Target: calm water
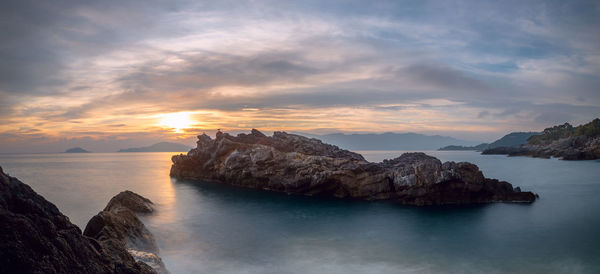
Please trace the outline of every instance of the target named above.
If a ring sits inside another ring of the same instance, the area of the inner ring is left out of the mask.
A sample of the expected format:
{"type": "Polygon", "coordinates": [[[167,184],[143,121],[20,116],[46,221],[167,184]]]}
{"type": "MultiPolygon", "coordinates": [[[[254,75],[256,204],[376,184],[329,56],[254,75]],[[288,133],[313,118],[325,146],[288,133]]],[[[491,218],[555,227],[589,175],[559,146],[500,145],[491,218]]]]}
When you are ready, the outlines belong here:
{"type": "MultiPolygon", "coordinates": [[[[213,184],[179,181],[168,178],[171,153],[42,154],[0,155],[0,164],[5,171],[27,183],[53,203],[76,224],[83,228],[91,216],[103,208],[111,197],[123,190],[129,189],[149,198],[158,204],[158,213],[144,220],[158,240],[166,267],[173,273],[503,273],[507,272],[530,273],[600,273],[600,161],[571,162],[520,157],[483,156],[473,152],[434,152],[427,152],[443,160],[470,161],[480,166],[486,176],[505,180],[539,194],[541,198],[531,205],[501,204],[468,207],[418,208],[379,202],[352,202],[336,200],[322,200],[227,187],[213,184]]],[[[398,156],[401,152],[361,152],[371,161],[398,156]]]]}

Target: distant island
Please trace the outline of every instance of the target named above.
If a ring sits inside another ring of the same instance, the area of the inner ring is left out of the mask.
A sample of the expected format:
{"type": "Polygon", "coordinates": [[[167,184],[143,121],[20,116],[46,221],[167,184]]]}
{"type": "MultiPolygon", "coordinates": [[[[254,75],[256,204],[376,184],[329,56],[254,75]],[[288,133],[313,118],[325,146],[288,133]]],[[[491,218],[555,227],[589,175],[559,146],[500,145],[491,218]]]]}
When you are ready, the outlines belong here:
{"type": "Polygon", "coordinates": [[[88,151],[80,147],[75,147],[68,149],[63,152],[65,153],[90,153],[90,151],[88,151]]]}
{"type": "Polygon", "coordinates": [[[133,148],[121,149],[117,152],[182,152],[187,151],[191,148],[188,146],[176,143],[164,142],[159,142],[161,143],[157,143],[150,146],[133,148]]]}
{"type": "Polygon", "coordinates": [[[483,143],[476,146],[467,146],[451,145],[440,148],[437,150],[444,151],[482,151],[488,148],[490,144],[486,143],[483,143]]]}
{"type": "Polygon", "coordinates": [[[491,143],[483,143],[476,146],[464,146],[452,145],[441,148],[437,150],[443,151],[460,150],[464,150],[483,151],[487,149],[495,148],[500,147],[511,147],[526,144],[528,139],[532,136],[542,134],[539,132],[512,132],[495,141],[491,143]]]}
{"type": "Polygon", "coordinates": [[[482,154],[505,154],[511,156],[525,156],[545,158],[555,157],[565,160],[587,160],[600,159],[600,119],[596,118],[591,122],[574,127],[568,123],[547,128],[539,135],[530,136],[525,144],[518,146],[506,146],[487,149],[482,152],[482,154]]]}
{"type": "Polygon", "coordinates": [[[305,133],[294,133],[299,135],[311,138],[315,138],[342,148],[355,151],[362,150],[435,150],[441,147],[451,145],[469,146],[476,145],[477,142],[462,140],[447,136],[433,135],[427,135],[415,133],[393,133],[389,132],[378,134],[373,133],[367,134],[348,134],[338,133],[322,135],[309,134],[305,133]]]}

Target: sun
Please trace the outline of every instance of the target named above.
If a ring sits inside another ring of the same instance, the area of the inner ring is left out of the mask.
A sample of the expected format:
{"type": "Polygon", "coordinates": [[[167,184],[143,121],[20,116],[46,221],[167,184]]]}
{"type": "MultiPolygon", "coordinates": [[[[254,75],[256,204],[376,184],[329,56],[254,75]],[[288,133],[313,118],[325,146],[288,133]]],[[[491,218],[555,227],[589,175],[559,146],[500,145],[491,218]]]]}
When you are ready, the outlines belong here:
{"type": "Polygon", "coordinates": [[[195,123],[191,118],[190,113],[184,112],[180,112],[176,113],[172,113],[164,114],[159,115],[160,119],[160,125],[166,127],[171,128],[176,133],[182,133],[184,128],[189,128],[195,123]]]}

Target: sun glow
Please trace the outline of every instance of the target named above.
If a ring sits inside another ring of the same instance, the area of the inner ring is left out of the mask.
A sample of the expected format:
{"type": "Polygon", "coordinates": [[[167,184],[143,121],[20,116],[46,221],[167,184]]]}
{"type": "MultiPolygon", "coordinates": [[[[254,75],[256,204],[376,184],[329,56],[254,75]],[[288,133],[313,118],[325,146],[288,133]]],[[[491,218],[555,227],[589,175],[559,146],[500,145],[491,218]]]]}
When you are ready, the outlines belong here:
{"type": "Polygon", "coordinates": [[[173,113],[163,114],[159,115],[160,119],[159,125],[170,128],[176,133],[183,133],[183,129],[192,127],[194,122],[190,116],[190,113],[184,112],[179,112],[177,113],[173,113]]]}

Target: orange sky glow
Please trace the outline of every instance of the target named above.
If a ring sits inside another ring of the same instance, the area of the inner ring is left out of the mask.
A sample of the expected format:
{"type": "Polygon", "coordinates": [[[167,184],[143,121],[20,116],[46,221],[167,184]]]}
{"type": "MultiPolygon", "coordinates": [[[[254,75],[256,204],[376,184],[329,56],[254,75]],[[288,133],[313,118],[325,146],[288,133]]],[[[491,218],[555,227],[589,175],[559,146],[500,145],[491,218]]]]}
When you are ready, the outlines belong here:
{"type": "Polygon", "coordinates": [[[512,8],[488,3],[474,4],[470,18],[440,11],[454,8],[448,2],[427,3],[404,14],[403,6],[385,7],[374,6],[355,8],[295,6],[259,2],[235,6],[186,3],[176,7],[150,4],[142,9],[114,4],[83,3],[59,9],[46,2],[21,13],[16,9],[5,23],[15,32],[6,34],[0,56],[0,152],[57,152],[76,145],[91,147],[98,151],[112,151],[130,146],[142,146],[161,141],[173,141],[193,145],[195,136],[204,132],[212,134],[218,129],[237,133],[256,128],[267,133],[275,131],[302,132],[313,134],[407,132],[444,135],[472,141],[492,141],[512,131],[531,131],[566,122],[579,124],[600,116],[600,45],[598,27],[575,15],[567,25],[552,19],[552,15],[568,16],[568,6],[557,10],[533,3],[512,8]],[[41,22],[26,17],[38,14],[41,22]]]}

